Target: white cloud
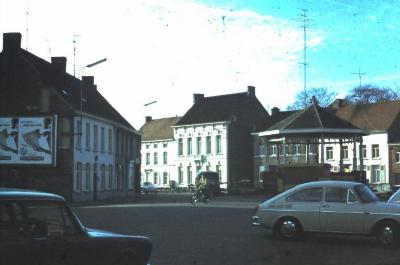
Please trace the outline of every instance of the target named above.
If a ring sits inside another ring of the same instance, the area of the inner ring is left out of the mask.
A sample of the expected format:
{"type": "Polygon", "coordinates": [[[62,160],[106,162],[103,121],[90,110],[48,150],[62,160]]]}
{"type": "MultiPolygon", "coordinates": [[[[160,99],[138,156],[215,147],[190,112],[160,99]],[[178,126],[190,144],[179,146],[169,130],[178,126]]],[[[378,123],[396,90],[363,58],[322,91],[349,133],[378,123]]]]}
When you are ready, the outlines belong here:
{"type": "MultiPolygon", "coordinates": [[[[51,56],[68,56],[68,70],[72,74],[72,40],[74,34],[79,34],[77,56],[77,68],[107,56],[107,63],[92,69],[85,69],[84,75],[94,74],[100,92],[137,128],[144,123],[144,115],[151,115],[158,118],[183,114],[192,105],[192,93],[203,93],[207,96],[241,92],[246,90],[247,85],[256,85],[256,95],[264,105],[284,107],[294,98],[295,91],[302,88],[302,75],[298,64],[302,59],[303,36],[301,30],[296,23],[249,11],[230,11],[226,9],[211,7],[192,1],[175,0],[167,1],[158,0],[148,1],[119,1],[118,4],[107,1],[81,1],[73,0],[61,3],[47,0],[31,2],[29,51],[47,59],[51,56]],[[143,104],[157,99],[157,103],[144,108],[143,104]]],[[[3,20],[10,22],[24,20],[25,15],[20,6],[10,12],[0,11],[0,15],[8,15],[3,20]]],[[[317,47],[323,44],[322,34],[310,34],[309,47],[317,47]]],[[[15,22],[15,27],[10,26],[0,27],[1,31],[19,31],[24,34],[24,24],[15,22]]],[[[0,0],[0,7],[4,6],[8,1],[0,0]]]]}

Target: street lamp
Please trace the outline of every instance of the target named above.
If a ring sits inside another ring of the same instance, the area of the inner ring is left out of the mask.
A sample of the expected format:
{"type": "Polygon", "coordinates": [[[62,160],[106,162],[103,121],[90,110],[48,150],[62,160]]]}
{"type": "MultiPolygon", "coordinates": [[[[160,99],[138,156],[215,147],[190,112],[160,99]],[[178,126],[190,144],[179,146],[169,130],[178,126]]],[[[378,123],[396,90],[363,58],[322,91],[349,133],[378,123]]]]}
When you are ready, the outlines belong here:
{"type": "Polygon", "coordinates": [[[93,63],[87,65],[81,68],[81,76],[80,99],[80,108],[81,114],[82,116],[83,106],[83,70],[86,68],[91,68],[97,65],[107,61],[107,58],[103,58],[103,59],[97,61],[93,63]]]}

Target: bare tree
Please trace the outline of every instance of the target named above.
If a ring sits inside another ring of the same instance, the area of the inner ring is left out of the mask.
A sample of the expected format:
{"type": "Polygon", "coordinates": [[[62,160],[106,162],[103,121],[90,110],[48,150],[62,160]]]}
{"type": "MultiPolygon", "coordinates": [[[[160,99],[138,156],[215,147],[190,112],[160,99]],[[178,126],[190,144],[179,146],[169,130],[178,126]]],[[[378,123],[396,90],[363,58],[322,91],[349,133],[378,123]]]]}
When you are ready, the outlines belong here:
{"type": "Polygon", "coordinates": [[[388,87],[380,87],[368,84],[362,86],[353,88],[350,92],[351,93],[346,96],[346,100],[354,104],[362,104],[375,103],[394,100],[400,99],[400,88],[394,89],[388,87]]]}
{"type": "Polygon", "coordinates": [[[318,88],[312,88],[305,90],[298,91],[295,97],[295,102],[288,106],[287,109],[290,110],[301,109],[305,108],[311,104],[312,102],[312,98],[314,97],[317,101],[320,106],[325,107],[326,107],[334,101],[338,93],[330,91],[326,88],[322,87],[318,88]]]}

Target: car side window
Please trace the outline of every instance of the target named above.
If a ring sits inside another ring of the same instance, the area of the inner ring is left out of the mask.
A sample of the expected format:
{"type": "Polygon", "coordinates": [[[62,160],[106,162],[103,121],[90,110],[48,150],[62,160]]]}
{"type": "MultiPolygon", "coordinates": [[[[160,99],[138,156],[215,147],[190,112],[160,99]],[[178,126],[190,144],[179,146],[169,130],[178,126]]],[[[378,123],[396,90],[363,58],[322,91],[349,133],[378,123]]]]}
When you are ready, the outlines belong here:
{"type": "Polygon", "coordinates": [[[349,189],[348,192],[348,202],[352,203],[353,202],[357,202],[357,198],[356,197],[351,189],[349,189]]]}
{"type": "Polygon", "coordinates": [[[306,188],[289,195],[286,200],[292,202],[321,202],[322,198],[322,188],[306,188]]]}
{"type": "Polygon", "coordinates": [[[325,191],[325,202],[343,203],[347,203],[347,197],[348,191],[346,188],[332,187],[328,187],[325,191]]]}
{"type": "Polygon", "coordinates": [[[67,211],[63,204],[58,202],[45,202],[40,201],[36,202],[26,202],[25,204],[27,220],[27,233],[32,236],[37,237],[54,237],[75,234],[78,232],[67,211]]]}

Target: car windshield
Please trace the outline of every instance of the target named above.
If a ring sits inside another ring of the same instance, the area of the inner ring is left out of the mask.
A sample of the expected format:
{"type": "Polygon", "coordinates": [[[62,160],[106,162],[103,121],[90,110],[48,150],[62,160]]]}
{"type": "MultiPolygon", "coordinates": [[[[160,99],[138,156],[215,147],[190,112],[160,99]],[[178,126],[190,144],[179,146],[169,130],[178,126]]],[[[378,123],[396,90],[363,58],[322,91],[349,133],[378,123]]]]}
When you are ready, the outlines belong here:
{"type": "Polygon", "coordinates": [[[388,202],[397,203],[399,203],[400,201],[400,190],[398,190],[389,198],[388,202]]]}
{"type": "Polygon", "coordinates": [[[366,203],[375,202],[379,201],[379,199],[375,194],[368,186],[364,185],[358,185],[354,187],[354,189],[357,195],[361,201],[366,203]]]}

